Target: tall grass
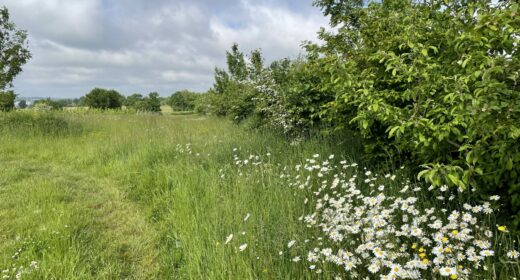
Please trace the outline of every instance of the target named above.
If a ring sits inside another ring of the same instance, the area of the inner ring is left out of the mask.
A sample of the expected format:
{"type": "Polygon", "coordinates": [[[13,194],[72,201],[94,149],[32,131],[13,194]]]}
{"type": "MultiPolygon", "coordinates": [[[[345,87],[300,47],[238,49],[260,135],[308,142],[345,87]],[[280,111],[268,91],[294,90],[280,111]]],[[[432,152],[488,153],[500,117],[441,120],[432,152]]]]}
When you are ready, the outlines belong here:
{"type": "MultiPolygon", "coordinates": [[[[315,154],[326,155],[335,154],[337,159],[355,160],[358,146],[355,139],[345,138],[341,146],[318,137],[297,143],[291,143],[268,132],[244,130],[224,120],[193,115],[133,115],[115,112],[107,113],[71,111],[56,113],[1,114],[0,157],[0,268],[8,279],[20,272],[23,279],[328,279],[337,276],[337,268],[324,263],[321,275],[311,270],[303,255],[312,243],[304,240],[314,238],[320,232],[306,227],[299,218],[314,210],[312,202],[304,203],[312,191],[291,187],[290,182],[297,174],[293,168],[315,154]],[[295,246],[288,248],[289,240],[299,240],[295,246]],[[43,127],[32,130],[23,128],[26,123],[31,127],[43,127]],[[297,256],[302,256],[302,261],[294,262],[297,256]]],[[[507,276],[517,276],[519,271],[508,271],[507,276]]]]}

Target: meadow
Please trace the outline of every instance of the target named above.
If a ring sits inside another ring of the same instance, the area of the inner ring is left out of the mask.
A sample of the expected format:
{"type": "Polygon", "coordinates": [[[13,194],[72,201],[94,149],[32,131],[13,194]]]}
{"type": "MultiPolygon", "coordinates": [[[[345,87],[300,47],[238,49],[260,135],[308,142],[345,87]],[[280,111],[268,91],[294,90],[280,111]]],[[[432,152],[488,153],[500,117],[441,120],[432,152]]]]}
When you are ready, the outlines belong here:
{"type": "MultiPolygon", "coordinates": [[[[347,136],[338,141],[316,136],[295,143],[261,130],[250,131],[224,119],[195,115],[102,113],[85,111],[43,112],[8,112],[0,115],[0,271],[2,279],[359,279],[393,273],[383,260],[375,273],[369,267],[374,261],[365,262],[361,256],[348,267],[348,256],[342,260],[332,258],[336,253],[345,255],[350,249],[358,254],[359,246],[372,250],[367,233],[376,228],[371,210],[393,215],[381,201],[372,203],[369,197],[398,196],[409,189],[416,201],[409,200],[407,208],[423,213],[429,207],[442,209],[444,201],[431,199],[433,193],[417,182],[410,182],[406,170],[371,170],[357,161],[360,150],[358,140],[347,136]],[[343,227],[336,231],[327,225],[340,207],[338,203],[359,206],[367,214],[343,222],[363,226],[356,231],[343,227]],[[367,208],[359,198],[368,200],[367,208]],[[327,202],[329,195],[338,199],[327,202]],[[339,185],[343,191],[332,190],[339,185]]],[[[449,248],[454,251],[477,247],[477,265],[468,258],[458,261],[459,268],[447,276],[427,264],[420,274],[426,279],[465,278],[466,263],[470,275],[484,279],[512,279],[520,274],[520,268],[513,251],[517,241],[505,228],[496,228],[494,212],[477,221],[472,218],[464,225],[461,219],[458,230],[470,229],[471,240],[483,239],[485,229],[487,237],[482,248],[458,243],[449,248]],[[479,255],[480,249],[493,252],[489,258],[479,255]]],[[[429,262],[419,249],[436,247],[412,243],[407,236],[392,239],[379,235],[377,240],[386,240],[386,250],[390,255],[391,245],[399,243],[414,261],[429,262]]],[[[453,222],[430,233],[445,232],[455,244],[453,222]]],[[[386,218],[388,222],[404,220],[405,212],[386,218]]],[[[482,209],[500,205],[493,197],[482,209]]],[[[421,227],[421,221],[416,221],[412,212],[413,225],[421,227]]],[[[458,193],[462,211],[463,195],[458,193]]],[[[406,256],[391,259],[396,263],[406,256]]]]}

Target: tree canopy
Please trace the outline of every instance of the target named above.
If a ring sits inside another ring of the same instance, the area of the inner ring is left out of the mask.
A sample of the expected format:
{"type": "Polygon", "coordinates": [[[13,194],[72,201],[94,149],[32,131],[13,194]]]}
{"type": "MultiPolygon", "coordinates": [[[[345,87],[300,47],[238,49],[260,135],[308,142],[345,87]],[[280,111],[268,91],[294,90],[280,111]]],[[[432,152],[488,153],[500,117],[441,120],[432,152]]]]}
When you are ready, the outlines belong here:
{"type": "Polygon", "coordinates": [[[0,9],[0,90],[3,90],[9,87],[12,87],[12,83],[15,77],[22,71],[22,67],[31,57],[30,51],[28,50],[27,41],[28,36],[26,30],[18,30],[15,24],[11,22],[9,12],[5,6],[0,9]]]}

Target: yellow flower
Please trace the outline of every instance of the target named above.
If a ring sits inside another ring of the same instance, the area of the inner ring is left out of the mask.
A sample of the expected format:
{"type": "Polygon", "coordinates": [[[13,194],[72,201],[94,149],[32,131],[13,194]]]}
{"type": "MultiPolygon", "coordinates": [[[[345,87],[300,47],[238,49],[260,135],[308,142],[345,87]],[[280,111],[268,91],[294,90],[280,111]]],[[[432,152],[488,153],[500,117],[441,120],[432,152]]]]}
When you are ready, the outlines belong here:
{"type": "Polygon", "coordinates": [[[422,258],[425,258],[426,256],[426,254],[425,253],[421,253],[418,255],[422,258]]]}
{"type": "Polygon", "coordinates": [[[452,233],[452,235],[456,236],[458,234],[458,230],[453,230],[452,233]]]}
{"type": "Polygon", "coordinates": [[[452,251],[450,247],[448,247],[444,250],[446,253],[450,253],[452,251]]]}
{"type": "Polygon", "coordinates": [[[458,278],[457,275],[453,274],[450,276],[451,277],[449,278],[454,280],[458,278]]]}
{"type": "Polygon", "coordinates": [[[505,226],[498,226],[497,229],[502,232],[508,232],[507,227],[505,226]]]}
{"type": "Polygon", "coordinates": [[[425,258],[423,259],[422,260],[423,265],[424,264],[428,264],[429,260],[425,258]]]}
{"type": "Polygon", "coordinates": [[[417,243],[413,243],[412,248],[412,249],[416,249],[417,247],[417,243]]]}
{"type": "Polygon", "coordinates": [[[442,240],[443,244],[444,243],[448,242],[448,238],[447,237],[443,237],[442,240]]]}
{"type": "Polygon", "coordinates": [[[419,250],[420,253],[421,251],[421,253],[425,251],[425,250],[422,246],[419,250]]]}

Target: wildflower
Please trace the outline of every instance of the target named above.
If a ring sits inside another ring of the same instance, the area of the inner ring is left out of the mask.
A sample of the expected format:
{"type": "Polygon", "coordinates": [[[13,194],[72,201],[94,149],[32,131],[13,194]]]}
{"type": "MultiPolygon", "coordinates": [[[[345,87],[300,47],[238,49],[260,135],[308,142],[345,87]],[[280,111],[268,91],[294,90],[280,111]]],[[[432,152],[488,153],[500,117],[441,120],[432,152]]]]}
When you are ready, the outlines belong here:
{"type": "Polygon", "coordinates": [[[301,257],[299,256],[297,256],[293,258],[292,261],[295,262],[299,262],[301,259],[301,257]]]}
{"type": "Polygon", "coordinates": [[[248,245],[247,244],[243,244],[240,246],[239,247],[240,252],[244,251],[247,247],[248,245]]]}
{"type": "Polygon", "coordinates": [[[507,257],[511,259],[518,259],[518,258],[520,255],[520,253],[518,251],[514,250],[511,250],[507,252],[507,257]]]}
{"type": "Polygon", "coordinates": [[[500,196],[496,195],[494,195],[489,198],[491,200],[498,201],[500,198],[500,196]]]}
{"type": "Polygon", "coordinates": [[[494,255],[494,251],[490,250],[484,250],[480,252],[480,255],[484,257],[494,256],[492,255],[494,255]]]}
{"type": "Polygon", "coordinates": [[[380,269],[380,266],[378,264],[374,263],[373,263],[368,267],[368,271],[373,274],[377,273],[380,269]]]}
{"type": "Polygon", "coordinates": [[[245,223],[250,217],[250,213],[247,213],[244,219],[243,220],[245,223]]]}
{"type": "Polygon", "coordinates": [[[310,262],[317,262],[318,260],[318,256],[313,252],[309,252],[308,255],[307,260],[310,262]]]}
{"type": "Polygon", "coordinates": [[[442,267],[439,272],[443,276],[447,276],[456,275],[456,269],[453,267],[442,267]]]}
{"type": "Polygon", "coordinates": [[[226,240],[224,244],[228,244],[233,238],[233,236],[235,235],[231,234],[226,238],[226,240]]]}
{"type": "Polygon", "coordinates": [[[288,248],[290,248],[297,242],[295,240],[291,240],[287,245],[288,248]]]}
{"type": "Polygon", "coordinates": [[[497,229],[501,232],[508,232],[507,227],[505,226],[497,226],[497,229]]]}

